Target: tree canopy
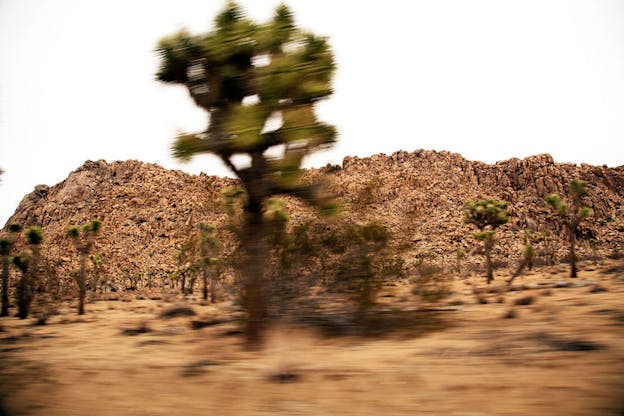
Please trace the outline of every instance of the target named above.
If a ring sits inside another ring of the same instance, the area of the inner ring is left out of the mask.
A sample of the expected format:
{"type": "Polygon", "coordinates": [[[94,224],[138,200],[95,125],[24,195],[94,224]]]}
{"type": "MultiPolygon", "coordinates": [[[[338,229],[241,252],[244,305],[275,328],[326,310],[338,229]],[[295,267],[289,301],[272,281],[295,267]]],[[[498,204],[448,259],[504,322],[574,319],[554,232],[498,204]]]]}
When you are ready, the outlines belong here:
{"type": "Polygon", "coordinates": [[[175,158],[187,160],[200,153],[215,153],[242,181],[251,199],[262,200],[271,195],[282,193],[312,199],[311,188],[298,185],[300,163],[307,153],[332,145],[336,136],[335,127],[318,121],[314,109],[314,104],[332,94],[331,82],[335,67],[333,55],[326,39],[296,28],[292,12],[284,4],[278,6],[271,20],[260,25],[247,18],[236,3],[230,1],[214,20],[214,29],[206,34],[192,35],[185,29],[161,39],[156,49],[160,57],[160,67],[155,77],[160,81],[185,86],[194,102],[209,113],[210,119],[207,129],[203,132],[179,134],[171,147],[175,158]],[[231,161],[231,156],[240,153],[251,155],[251,167],[237,168],[231,161]],[[262,154],[271,147],[281,145],[285,148],[282,157],[269,158],[262,154]],[[260,175],[263,181],[261,185],[257,180],[260,175]]]}

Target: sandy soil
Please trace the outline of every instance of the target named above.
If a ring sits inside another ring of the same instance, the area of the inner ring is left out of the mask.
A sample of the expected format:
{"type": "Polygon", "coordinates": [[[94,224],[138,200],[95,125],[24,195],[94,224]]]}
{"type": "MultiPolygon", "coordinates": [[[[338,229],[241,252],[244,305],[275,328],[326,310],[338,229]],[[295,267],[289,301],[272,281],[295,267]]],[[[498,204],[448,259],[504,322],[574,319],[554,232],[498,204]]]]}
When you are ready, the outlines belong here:
{"type": "MultiPolygon", "coordinates": [[[[1,415],[320,415],[624,415],[624,262],[607,262],[596,267],[584,263],[579,279],[567,279],[565,266],[539,270],[518,278],[515,284],[573,282],[576,287],[528,289],[506,293],[498,304],[499,294],[486,294],[487,305],[479,303],[471,292],[472,284],[483,285],[483,277],[457,278],[454,293],[435,316],[440,325],[420,331],[418,325],[375,337],[349,335],[326,337],[311,328],[276,324],[272,329],[265,349],[258,352],[244,351],[237,322],[227,321],[232,316],[230,303],[207,305],[193,299],[184,300],[197,314],[163,319],[160,314],[183,299],[93,300],[87,305],[87,316],[76,316],[74,303],[65,302],[45,326],[34,325],[35,320],[0,319],[0,381],[1,415]],[[513,305],[518,299],[533,296],[531,305],[513,305]],[[516,316],[505,318],[510,311],[516,316]]],[[[382,301],[416,308],[416,300],[406,295],[409,288],[399,286],[382,301]]]]}

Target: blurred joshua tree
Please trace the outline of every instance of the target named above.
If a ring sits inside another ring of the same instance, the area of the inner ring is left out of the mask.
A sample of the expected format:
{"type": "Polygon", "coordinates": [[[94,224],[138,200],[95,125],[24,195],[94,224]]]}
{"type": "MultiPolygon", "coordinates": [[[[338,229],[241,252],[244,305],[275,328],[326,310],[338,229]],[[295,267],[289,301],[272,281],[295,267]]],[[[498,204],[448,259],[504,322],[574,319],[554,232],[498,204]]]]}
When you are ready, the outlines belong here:
{"type": "Polygon", "coordinates": [[[208,282],[210,279],[210,299],[213,304],[216,300],[216,294],[218,279],[219,277],[216,273],[216,265],[218,261],[216,255],[216,251],[219,247],[219,242],[214,235],[214,227],[203,223],[198,223],[199,237],[198,243],[199,259],[199,266],[201,270],[203,286],[202,290],[204,302],[208,299],[208,282]],[[211,274],[209,269],[213,269],[211,274]]]}
{"type": "Polygon", "coordinates": [[[568,232],[568,236],[570,247],[570,258],[571,270],[570,277],[577,278],[577,272],[575,248],[576,236],[577,228],[582,220],[592,215],[592,211],[589,207],[582,206],[584,197],[588,195],[586,183],[582,181],[572,180],[569,184],[569,189],[568,202],[565,202],[558,194],[550,194],[545,199],[548,205],[552,207],[563,220],[568,232]]]}
{"type": "Polygon", "coordinates": [[[93,246],[95,237],[99,232],[101,228],[101,222],[95,219],[81,226],[71,226],[68,228],[67,235],[72,239],[77,251],[80,256],[80,272],[78,277],[79,295],[78,314],[81,315],[85,314],[84,304],[86,293],[86,269],[88,256],[93,246]]]}
{"type": "Polygon", "coordinates": [[[15,295],[16,295],[16,302],[18,307],[18,311],[17,315],[20,319],[24,319],[28,316],[30,304],[32,300],[32,295],[29,286],[29,281],[30,257],[25,254],[18,254],[12,257],[12,264],[22,273],[18,282],[15,295]]]}
{"type": "Polygon", "coordinates": [[[8,316],[9,302],[9,270],[10,256],[16,240],[17,236],[23,228],[17,224],[10,224],[8,227],[8,236],[0,239],[0,254],[2,258],[2,309],[0,315],[3,317],[8,316]]]}
{"type": "Polygon", "coordinates": [[[281,194],[290,195],[328,209],[332,207],[331,199],[323,194],[318,184],[301,184],[301,160],[313,151],[330,146],[336,138],[335,127],[318,121],[315,112],[315,104],[332,94],[331,81],[335,66],[333,56],[326,39],[300,30],[295,25],[292,13],[285,5],[278,6],[272,19],[265,24],[257,24],[247,18],[237,3],[229,2],[214,20],[214,29],[208,33],[194,36],[183,30],[159,41],[157,48],[160,58],[160,68],[155,76],[161,82],[185,85],[196,104],[209,113],[210,121],[206,130],[198,133],[180,133],[172,146],[173,156],[184,161],[202,153],[211,153],[217,156],[238,176],[247,195],[241,240],[246,257],[243,267],[243,303],[248,315],[246,334],[249,346],[260,344],[266,313],[265,282],[266,234],[263,212],[265,202],[272,196],[281,194]],[[231,159],[236,155],[248,155],[249,167],[237,167],[231,159]],[[264,152],[271,148],[277,149],[282,156],[270,157],[264,152]]]}
{"type": "Polygon", "coordinates": [[[24,320],[28,316],[31,303],[34,297],[38,267],[40,258],[40,246],[44,239],[42,230],[38,226],[33,226],[26,229],[25,234],[26,240],[30,247],[30,252],[19,254],[12,258],[12,262],[15,267],[19,269],[22,274],[18,282],[16,294],[18,308],[18,312],[17,316],[24,320]]]}
{"type": "Polygon", "coordinates": [[[470,201],[465,204],[464,215],[464,223],[473,225],[480,231],[473,235],[478,240],[484,241],[484,254],[486,259],[487,279],[487,285],[493,280],[493,271],[491,257],[491,252],[494,242],[494,237],[496,229],[500,226],[507,223],[510,215],[507,202],[490,199],[485,199],[477,201],[470,201]]]}

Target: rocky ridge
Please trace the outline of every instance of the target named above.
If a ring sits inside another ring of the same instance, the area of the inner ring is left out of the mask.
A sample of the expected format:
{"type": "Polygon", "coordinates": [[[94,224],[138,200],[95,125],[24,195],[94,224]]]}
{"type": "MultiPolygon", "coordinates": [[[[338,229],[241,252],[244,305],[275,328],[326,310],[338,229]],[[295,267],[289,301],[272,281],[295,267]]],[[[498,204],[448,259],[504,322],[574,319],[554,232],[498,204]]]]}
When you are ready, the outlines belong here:
{"type": "MultiPolygon", "coordinates": [[[[346,157],[342,165],[306,171],[306,179],[325,176],[331,190],[340,197],[345,208],[343,215],[355,221],[376,221],[386,225],[393,234],[395,247],[401,247],[408,266],[424,253],[433,261],[451,268],[455,264],[458,248],[466,255],[465,262],[474,265],[482,263],[470,228],[462,224],[462,209],[466,201],[484,197],[491,197],[509,201],[513,214],[511,222],[501,228],[495,254],[503,264],[514,265],[520,256],[521,230],[552,230],[558,241],[558,254],[560,261],[566,254],[562,225],[544,203],[544,197],[553,191],[565,195],[567,183],[572,179],[587,181],[590,194],[586,203],[595,213],[582,230],[586,236],[593,236],[601,241],[600,252],[604,257],[624,252],[624,166],[614,167],[555,163],[549,154],[488,164],[466,160],[456,153],[419,150],[411,153],[401,151],[388,155],[380,154],[366,158],[346,157]]],[[[131,160],[122,162],[88,161],[70,174],[66,180],[54,186],[38,185],[33,192],[25,196],[8,222],[41,226],[47,238],[41,250],[48,264],[61,277],[77,267],[77,257],[66,234],[67,226],[99,218],[104,228],[96,243],[96,250],[104,259],[106,275],[113,276],[141,273],[166,274],[177,268],[174,256],[177,246],[184,240],[189,227],[200,221],[220,226],[227,222],[221,190],[237,184],[237,180],[204,175],[190,175],[180,171],[164,169],[158,165],[131,160]]],[[[297,201],[288,200],[286,205],[294,223],[314,217],[314,212],[297,201]]],[[[227,252],[236,245],[230,234],[223,232],[220,236],[227,252]]],[[[587,256],[590,249],[581,243],[580,256],[587,256]]]]}

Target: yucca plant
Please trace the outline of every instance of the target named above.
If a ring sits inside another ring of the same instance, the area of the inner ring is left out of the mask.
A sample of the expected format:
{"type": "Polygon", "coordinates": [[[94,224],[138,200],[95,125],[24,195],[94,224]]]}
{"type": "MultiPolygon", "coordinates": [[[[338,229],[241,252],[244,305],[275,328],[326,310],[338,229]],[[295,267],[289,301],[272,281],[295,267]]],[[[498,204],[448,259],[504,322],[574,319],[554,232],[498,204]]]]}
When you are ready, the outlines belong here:
{"type": "Polygon", "coordinates": [[[548,205],[553,208],[563,221],[568,233],[570,265],[570,278],[576,278],[578,273],[577,268],[575,247],[576,243],[576,233],[579,225],[582,220],[592,215],[593,211],[589,208],[583,205],[583,200],[588,194],[586,182],[573,180],[569,182],[568,202],[564,201],[558,194],[551,194],[546,196],[545,200],[548,205]]]}
{"type": "Polygon", "coordinates": [[[86,295],[86,273],[87,259],[95,241],[95,237],[99,232],[101,228],[101,222],[95,219],[81,226],[70,226],[68,229],[67,234],[72,240],[77,251],[80,256],[80,270],[78,278],[79,293],[78,314],[82,316],[85,312],[84,304],[86,295]]]}
{"type": "Polygon", "coordinates": [[[40,247],[44,239],[43,233],[40,227],[36,226],[31,226],[25,230],[24,235],[30,248],[29,252],[14,256],[12,262],[19,269],[22,274],[19,281],[16,294],[18,307],[18,315],[21,319],[25,319],[28,315],[30,311],[30,306],[34,298],[37,281],[37,276],[39,263],[41,256],[40,247]]]}
{"type": "Polygon", "coordinates": [[[477,201],[470,201],[465,204],[464,215],[463,219],[465,224],[470,224],[476,227],[479,231],[474,234],[475,239],[483,242],[484,246],[484,254],[486,261],[486,280],[489,285],[494,278],[491,253],[495,240],[494,238],[496,229],[509,221],[510,212],[508,210],[508,202],[491,199],[484,199],[477,201]]]}
{"type": "Polygon", "coordinates": [[[204,132],[179,134],[172,147],[173,157],[187,161],[197,154],[211,153],[220,158],[240,180],[246,194],[241,242],[246,258],[241,267],[243,272],[242,303],[248,314],[246,334],[249,347],[260,344],[267,314],[265,265],[268,249],[264,240],[266,233],[263,211],[267,200],[274,195],[289,195],[322,207],[332,207],[331,200],[318,184],[302,184],[300,166],[304,157],[312,152],[332,146],[336,136],[335,127],[316,120],[315,105],[332,94],[331,80],[336,66],[327,39],[297,29],[291,11],[284,5],[278,6],[272,19],[265,24],[257,24],[247,18],[237,3],[229,2],[214,20],[214,30],[201,35],[193,35],[183,30],[160,40],[156,50],[160,57],[160,67],[155,77],[160,81],[181,85],[187,88],[193,101],[210,115],[208,128],[204,132]],[[250,166],[238,167],[232,162],[232,155],[247,154],[251,162],[250,166]],[[277,146],[283,147],[283,155],[271,158],[264,151],[277,146]]]}

